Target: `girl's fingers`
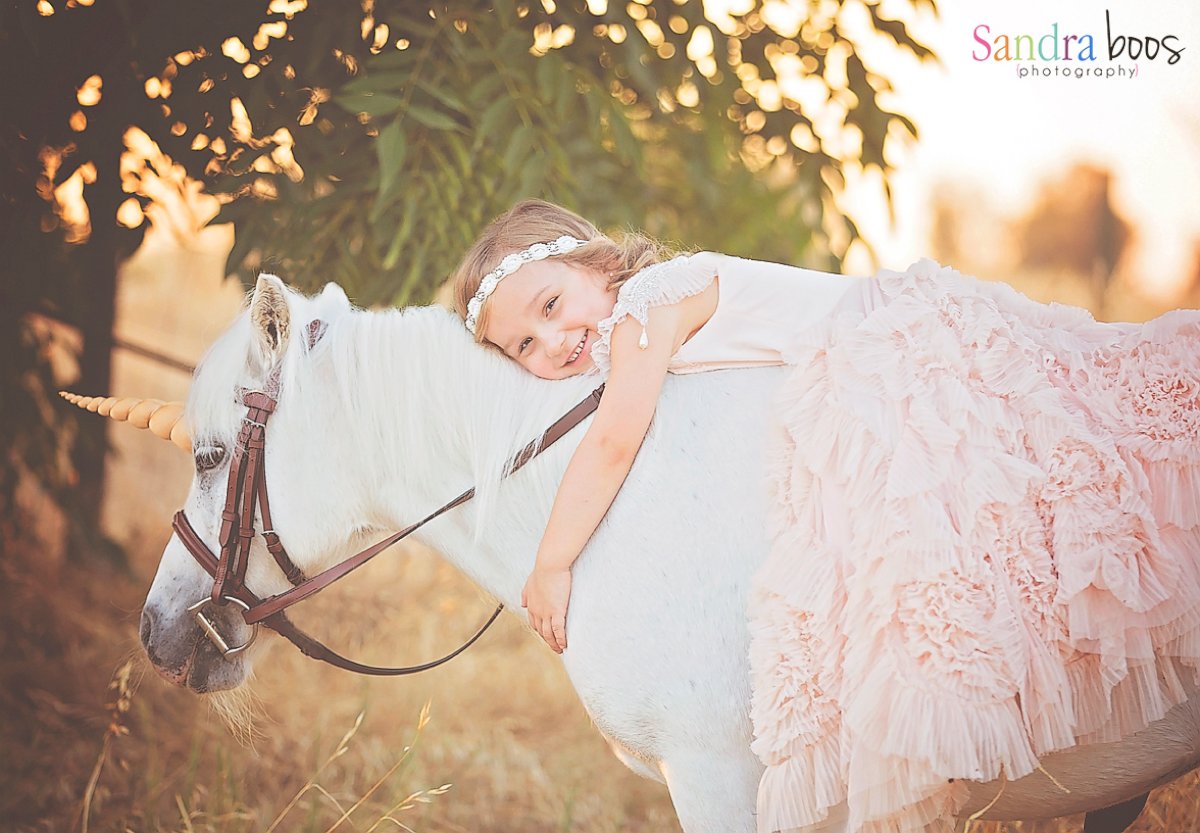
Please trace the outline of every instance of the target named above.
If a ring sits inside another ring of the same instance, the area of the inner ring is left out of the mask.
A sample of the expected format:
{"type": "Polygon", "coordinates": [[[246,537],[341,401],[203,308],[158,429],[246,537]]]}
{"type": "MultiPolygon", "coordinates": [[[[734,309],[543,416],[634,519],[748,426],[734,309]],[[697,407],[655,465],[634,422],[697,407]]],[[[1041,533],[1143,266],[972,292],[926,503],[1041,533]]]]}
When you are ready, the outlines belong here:
{"type": "Polygon", "coordinates": [[[529,625],[546,643],[549,647],[557,653],[561,653],[566,648],[565,627],[565,618],[540,617],[531,610],[528,614],[529,625]]]}
{"type": "Polygon", "coordinates": [[[549,621],[550,620],[542,620],[542,629],[540,632],[543,639],[549,647],[557,652],[558,649],[554,637],[549,621]]]}

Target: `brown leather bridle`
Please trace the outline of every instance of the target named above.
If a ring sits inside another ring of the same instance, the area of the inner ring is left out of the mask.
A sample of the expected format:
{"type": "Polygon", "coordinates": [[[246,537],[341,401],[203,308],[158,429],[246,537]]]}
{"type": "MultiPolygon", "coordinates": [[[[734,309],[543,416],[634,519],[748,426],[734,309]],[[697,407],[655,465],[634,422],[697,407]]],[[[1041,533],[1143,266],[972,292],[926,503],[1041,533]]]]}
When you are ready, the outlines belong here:
{"type": "MultiPolygon", "coordinates": [[[[238,434],[231,463],[219,536],[220,555],[214,555],[196,532],[182,509],[174,515],[172,527],[187,550],[214,580],[211,592],[189,608],[199,627],[226,658],[244,651],[254,640],[262,624],[281,634],[308,656],[356,673],[385,676],[409,674],[440,666],[470,647],[496,619],[504,606],[500,604],[481,628],[457,649],[439,659],[411,667],[379,667],[359,663],[341,656],[301,630],[285,615],[285,609],[327,587],[438,516],[470,500],[475,494],[474,486],[420,520],[314,576],[307,578],[291,559],[277,535],[272,522],[264,468],[266,423],[278,404],[276,398],[263,391],[249,391],[240,397],[247,410],[238,434]],[[244,581],[255,529],[256,506],[262,518],[265,546],[294,587],[262,600],[246,587],[244,581]],[[253,628],[249,639],[241,645],[229,646],[205,611],[211,607],[231,604],[240,607],[245,622],[253,628]]],[[[601,385],[509,460],[503,476],[512,474],[549,447],[596,410],[605,385],[601,385]]],[[[270,387],[277,387],[277,377],[272,378],[270,387]]]]}

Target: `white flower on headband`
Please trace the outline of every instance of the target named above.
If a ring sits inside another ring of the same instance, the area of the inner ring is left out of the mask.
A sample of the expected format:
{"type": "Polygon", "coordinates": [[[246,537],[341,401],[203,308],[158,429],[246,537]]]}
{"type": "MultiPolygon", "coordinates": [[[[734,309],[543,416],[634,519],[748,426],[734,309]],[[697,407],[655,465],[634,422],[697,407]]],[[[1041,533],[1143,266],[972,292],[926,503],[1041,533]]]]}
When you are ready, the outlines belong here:
{"type": "Polygon", "coordinates": [[[519,270],[526,263],[543,260],[550,256],[568,254],[587,242],[565,235],[549,243],[537,242],[520,252],[506,255],[495,269],[484,276],[477,291],[468,303],[465,324],[469,331],[474,335],[479,314],[485,301],[492,293],[500,281],[519,270]]]}

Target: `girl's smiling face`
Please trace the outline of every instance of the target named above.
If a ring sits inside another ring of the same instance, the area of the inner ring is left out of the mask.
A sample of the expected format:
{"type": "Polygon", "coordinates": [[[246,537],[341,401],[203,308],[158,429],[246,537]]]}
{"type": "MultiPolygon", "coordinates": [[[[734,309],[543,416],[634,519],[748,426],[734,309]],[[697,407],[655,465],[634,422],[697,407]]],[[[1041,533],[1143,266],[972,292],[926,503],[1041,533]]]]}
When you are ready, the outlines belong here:
{"type": "Polygon", "coordinates": [[[606,277],[592,270],[550,259],[528,263],[501,281],[485,303],[489,307],[484,337],[534,375],[546,379],[560,379],[586,372],[594,366],[591,353],[598,322],[610,316],[616,300],[616,291],[608,289],[606,277]]]}

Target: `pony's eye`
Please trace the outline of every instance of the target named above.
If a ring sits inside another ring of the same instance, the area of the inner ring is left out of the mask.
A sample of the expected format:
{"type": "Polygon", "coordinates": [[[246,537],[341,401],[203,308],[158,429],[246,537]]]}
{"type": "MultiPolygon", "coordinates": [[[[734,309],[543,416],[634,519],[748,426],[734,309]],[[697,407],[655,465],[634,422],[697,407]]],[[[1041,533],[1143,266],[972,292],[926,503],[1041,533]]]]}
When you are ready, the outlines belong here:
{"type": "Polygon", "coordinates": [[[202,472],[210,470],[216,467],[223,460],[225,453],[225,449],[221,446],[201,446],[197,450],[194,456],[195,464],[198,471],[202,472]]]}

